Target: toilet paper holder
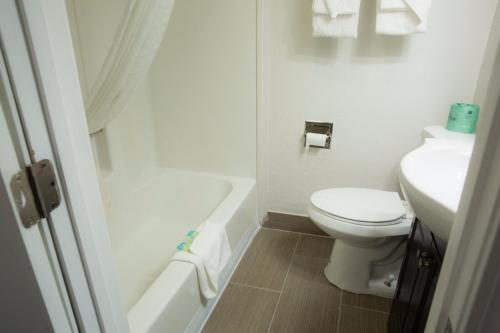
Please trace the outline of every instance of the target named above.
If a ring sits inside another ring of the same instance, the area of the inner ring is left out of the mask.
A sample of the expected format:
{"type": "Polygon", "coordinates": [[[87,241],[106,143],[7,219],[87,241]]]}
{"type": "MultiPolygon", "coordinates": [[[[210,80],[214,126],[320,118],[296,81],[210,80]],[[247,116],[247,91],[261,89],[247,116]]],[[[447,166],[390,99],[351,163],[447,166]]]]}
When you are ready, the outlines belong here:
{"type": "Polygon", "coordinates": [[[309,147],[321,148],[326,149],[330,149],[331,145],[331,139],[332,133],[333,123],[329,122],[311,121],[305,121],[304,144],[305,147],[306,145],[306,137],[307,133],[310,133],[323,134],[327,136],[325,146],[318,146],[312,145],[309,147]]]}

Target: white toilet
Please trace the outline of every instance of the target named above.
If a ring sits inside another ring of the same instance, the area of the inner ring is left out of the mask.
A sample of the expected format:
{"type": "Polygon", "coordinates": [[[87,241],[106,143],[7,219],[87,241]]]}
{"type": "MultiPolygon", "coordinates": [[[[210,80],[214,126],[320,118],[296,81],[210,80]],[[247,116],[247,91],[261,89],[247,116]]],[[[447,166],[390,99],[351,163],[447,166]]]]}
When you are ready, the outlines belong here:
{"type": "Polygon", "coordinates": [[[307,213],[317,226],[336,239],[333,248],[329,263],[325,269],[326,278],[332,283],[342,289],[359,294],[372,294],[389,298],[393,296],[403,255],[405,251],[405,240],[410,230],[414,215],[397,193],[363,188],[333,188],[319,191],[312,194],[307,213]]]}
{"type": "MultiPolygon", "coordinates": [[[[412,225],[414,215],[408,204],[400,199],[398,193],[362,188],[332,188],[319,191],[312,194],[308,208],[308,213],[313,222],[324,231],[336,239],[333,248],[329,263],[325,269],[326,278],[332,283],[344,290],[360,294],[371,294],[391,298],[395,290],[403,256],[405,252],[405,241],[412,225]]],[[[442,126],[430,126],[423,129],[422,134],[423,139],[429,138],[473,143],[475,134],[465,134],[448,131],[442,126]]]]}

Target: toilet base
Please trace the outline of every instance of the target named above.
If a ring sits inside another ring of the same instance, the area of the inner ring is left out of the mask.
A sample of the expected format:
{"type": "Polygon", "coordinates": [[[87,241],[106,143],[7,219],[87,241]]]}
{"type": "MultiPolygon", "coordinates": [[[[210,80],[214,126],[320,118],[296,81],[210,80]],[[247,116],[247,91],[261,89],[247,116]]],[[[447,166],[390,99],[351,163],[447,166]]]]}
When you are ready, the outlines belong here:
{"type": "Polygon", "coordinates": [[[325,275],[329,282],[344,290],[358,294],[370,294],[388,298],[393,297],[405,248],[402,244],[403,237],[390,237],[360,242],[336,238],[329,263],[325,269],[325,275]]]}

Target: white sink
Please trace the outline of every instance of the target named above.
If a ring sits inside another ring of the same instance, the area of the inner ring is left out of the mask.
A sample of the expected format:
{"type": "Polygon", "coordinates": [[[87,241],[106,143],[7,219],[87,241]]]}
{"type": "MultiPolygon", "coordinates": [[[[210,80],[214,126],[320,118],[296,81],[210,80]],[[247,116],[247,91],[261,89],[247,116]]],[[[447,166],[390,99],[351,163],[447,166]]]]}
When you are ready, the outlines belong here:
{"type": "Polygon", "coordinates": [[[423,145],[407,154],[401,161],[400,176],[400,181],[407,199],[415,212],[416,216],[428,226],[432,232],[444,240],[448,239],[455,214],[456,214],[471,156],[473,144],[468,142],[458,142],[439,139],[426,139],[423,145]]]}

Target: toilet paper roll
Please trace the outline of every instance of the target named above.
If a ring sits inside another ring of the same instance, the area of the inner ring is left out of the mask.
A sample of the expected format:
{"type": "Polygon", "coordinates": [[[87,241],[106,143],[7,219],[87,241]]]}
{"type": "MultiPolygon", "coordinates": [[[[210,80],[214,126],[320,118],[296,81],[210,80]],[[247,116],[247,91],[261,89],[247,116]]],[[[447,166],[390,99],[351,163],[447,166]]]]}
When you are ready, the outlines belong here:
{"type": "Polygon", "coordinates": [[[305,145],[307,150],[310,146],[314,146],[325,147],[328,136],[324,134],[312,133],[306,133],[306,140],[305,145]]]}

